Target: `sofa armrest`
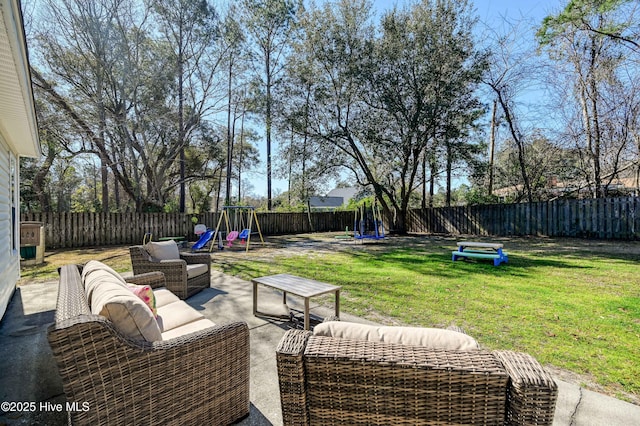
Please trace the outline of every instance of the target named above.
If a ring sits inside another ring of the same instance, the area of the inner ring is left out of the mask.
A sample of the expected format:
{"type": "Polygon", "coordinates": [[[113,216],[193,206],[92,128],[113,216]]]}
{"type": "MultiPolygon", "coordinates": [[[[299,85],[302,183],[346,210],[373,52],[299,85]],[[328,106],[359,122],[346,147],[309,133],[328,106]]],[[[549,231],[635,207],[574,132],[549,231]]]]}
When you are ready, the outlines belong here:
{"type": "Polygon", "coordinates": [[[51,326],[48,335],[53,354],[57,362],[68,402],[83,407],[85,403],[89,409],[69,412],[74,424],[97,424],[105,421],[115,424],[229,424],[249,413],[249,331],[246,324],[241,322],[215,326],[170,340],[151,343],[133,341],[123,336],[104,317],[84,315],[51,326]]]}
{"type": "Polygon", "coordinates": [[[509,381],[507,393],[507,409],[506,418],[509,425],[552,425],[558,393],[557,385],[550,374],[530,355],[511,351],[494,351],[494,355],[501,361],[509,376],[509,381]]]}
{"type": "Polygon", "coordinates": [[[155,271],[124,278],[125,281],[132,284],[141,285],[148,285],[152,288],[158,288],[166,286],[165,274],[159,271],[155,271]]]}
{"type": "Polygon", "coordinates": [[[281,340],[276,350],[276,356],[283,420],[283,425],[309,425],[309,417],[306,403],[307,397],[306,393],[304,365],[303,355],[308,339],[312,334],[310,331],[296,330],[288,330],[281,340]]]}

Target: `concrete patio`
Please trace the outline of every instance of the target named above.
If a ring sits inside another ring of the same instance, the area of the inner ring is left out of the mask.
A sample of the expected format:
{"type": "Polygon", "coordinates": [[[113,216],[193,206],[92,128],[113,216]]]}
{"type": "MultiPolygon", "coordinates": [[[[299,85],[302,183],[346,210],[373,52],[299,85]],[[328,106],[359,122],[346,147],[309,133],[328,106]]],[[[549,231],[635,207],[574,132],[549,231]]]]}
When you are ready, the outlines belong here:
{"type": "MultiPolygon", "coordinates": [[[[65,399],[60,379],[46,339],[47,327],[53,322],[56,302],[57,281],[39,284],[29,284],[18,288],[0,325],[0,402],[35,402],[36,410],[21,412],[0,412],[0,425],[66,425],[66,414],[49,410],[50,404],[64,403],[65,399]]],[[[214,322],[245,321],[249,325],[251,336],[251,415],[238,424],[242,425],[282,425],[276,368],[275,349],[285,331],[295,325],[290,322],[266,319],[252,316],[252,285],[248,282],[213,271],[212,286],[187,300],[189,304],[214,322]]],[[[555,416],[554,425],[637,425],[640,420],[640,407],[556,379],[559,386],[559,396],[555,416]]],[[[282,302],[279,294],[260,289],[260,308],[268,311],[268,304],[278,305],[282,302]]],[[[311,311],[317,319],[333,314],[333,306],[315,306],[311,311]]],[[[344,321],[365,322],[361,319],[342,314],[344,321]]]]}

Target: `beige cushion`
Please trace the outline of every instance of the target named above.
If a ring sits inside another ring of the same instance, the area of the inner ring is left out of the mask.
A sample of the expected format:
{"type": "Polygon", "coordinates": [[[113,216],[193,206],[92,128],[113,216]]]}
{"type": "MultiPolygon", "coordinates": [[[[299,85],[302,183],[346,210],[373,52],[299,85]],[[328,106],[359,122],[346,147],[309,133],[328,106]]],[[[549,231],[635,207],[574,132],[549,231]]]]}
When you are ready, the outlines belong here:
{"type": "Polygon", "coordinates": [[[204,318],[204,316],[196,310],[183,301],[179,300],[156,309],[158,313],[157,318],[157,322],[159,327],[162,332],[165,332],[197,320],[204,318]]]}
{"type": "Polygon", "coordinates": [[[411,346],[419,346],[431,349],[466,350],[474,350],[479,349],[477,342],[471,337],[463,333],[449,330],[432,328],[402,327],[394,327],[367,325],[337,321],[330,321],[317,325],[314,329],[314,335],[341,338],[347,339],[393,343],[411,346]]]}
{"type": "Polygon", "coordinates": [[[191,322],[162,333],[162,340],[168,340],[177,337],[185,335],[198,331],[211,327],[216,324],[205,318],[203,318],[196,321],[191,322]]]}
{"type": "Polygon", "coordinates": [[[150,242],[144,247],[147,251],[154,259],[161,260],[175,260],[180,259],[178,246],[174,240],[168,240],[170,241],[154,242],[150,242]]]}
{"type": "Polygon", "coordinates": [[[159,308],[180,300],[176,295],[169,290],[163,287],[153,290],[156,302],[156,308],[159,308]]]}
{"type": "Polygon", "coordinates": [[[100,284],[95,286],[92,297],[91,310],[92,314],[102,315],[111,321],[116,329],[126,336],[135,340],[158,341],[162,339],[159,326],[152,312],[144,302],[130,290],[122,285],[112,275],[102,277],[100,284]]]}
{"type": "Polygon", "coordinates": [[[208,273],[208,266],[205,264],[188,264],[186,265],[187,269],[187,277],[188,279],[204,274],[208,273]]]}
{"type": "Polygon", "coordinates": [[[89,305],[92,303],[92,295],[95,288],[97,286],[102,282],[111,280],[122,285],[123,288],[128,288],[126,281],[114,270],[105,264],[91,259],[83,268],[81,277],[89,305]]]}

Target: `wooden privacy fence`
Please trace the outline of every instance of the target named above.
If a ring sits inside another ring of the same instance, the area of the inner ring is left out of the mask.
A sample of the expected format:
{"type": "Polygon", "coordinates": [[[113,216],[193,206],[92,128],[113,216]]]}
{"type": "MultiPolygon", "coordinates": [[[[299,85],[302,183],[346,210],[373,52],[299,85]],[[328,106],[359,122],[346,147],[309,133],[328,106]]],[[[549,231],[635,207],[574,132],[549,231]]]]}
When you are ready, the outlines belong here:
{"type": "Polygon", "coordinates": [[[407,222],[408,232],[508,236],[521,236],[528,235],[537,236],[635,240],[640,239],[640,198],[633,197],[624,198],[576,199],[565,199],[546,202],[450,207],[411,210],[407,222]]]}
{"type": "MultiPolygon", "coordinates": [[[[194,225],[191,219],[194,215],[188,214],[160,213],[79,213],[63,212],[61,213],[25,213],[21,215],[21,221],[35,221],[44,223],[45,241],[46,249],[71,248],[117,245],[130,245],[142,243],[145,233],[150,232],[155,238],[175,236],[185,237],[195,242],[194,225]]],[[[312,232],[344,231],[347,226],[352,230],[354,217],[354,212],[320,212],[311,214],[314,229],[310,227],[307,213],[256,213],[263,235],[291,234],[312,232]]],[[[219,217],[218,213],[197,214],[198,222],[212,228],[216,227],[219,217]]]]}
{"type": "MultiPolygon", "coordinates": [[[[636,240],[640,239],[640,197],[573,200],[559,200],[546,202],[434,208],[410,210],[407,220],[407,231],[414,233],[433,233],[508,236],[538,236],[636,240]]],[[[196,240],[190,214],[152,213],[32,213],[21,215],[21,220],[44,222],[46,249],[135,244],[141,243],[145,233],[150,232],[156,237],[185,236],[192,241],[196,240]]],[[[354,211],[310,213],[314,228],[310,227],[307,213],[256,213],[263,235],[295,234],[314,231],[321,232],[353,230],[354,222],[354,211]]],[[[198,214],[199,221],[214,229],[219,219],[218,213],[198,214]]]]}

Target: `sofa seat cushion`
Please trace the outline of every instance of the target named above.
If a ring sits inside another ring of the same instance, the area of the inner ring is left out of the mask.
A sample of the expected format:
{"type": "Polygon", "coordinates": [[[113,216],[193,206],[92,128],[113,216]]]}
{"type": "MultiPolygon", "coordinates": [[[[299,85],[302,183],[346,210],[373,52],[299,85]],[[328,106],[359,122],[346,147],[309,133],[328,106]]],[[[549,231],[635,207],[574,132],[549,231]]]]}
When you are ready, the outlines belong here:
{"type": "Polygon", "coordinates": [[[170,241],[154,242],[150,242],[145,245],[145,248],[151,257],[157,260],[180,260],[179,250],[177,245],[175,241],[169,240],[170,241]]]}
{"type": "Polygon", "coordinates": [[[155,298],[156,304],[156,309],[160,308],[169,304],[181,300],[177,296],[165,287],[160,287],[162,288],[157,288],[153,290],[155,298]]]}
{"type": "Polygon", "coordinates": [[[162,339],[167,340],[189,334],[198,331],[211,327],[216,324],[210,320],[205,318],[201,318],[201,319],[194,321],[188,323],[169,330],[162,333],[162,339]]]}
{"type": "Polygon", "coordinates": [[[207,265],[205,264],[187,264],[187,277],[188,279],[202,275],[208,273],[209,270],[207,265]]]}
{"type": "Polygon", "coordinates": [[[337,321],[330,321],[317,325],[314,329],[314,335],[333,337],[346,339],[393,343],[411,346],[418,346],[433,349],[460,350],[475,350],[480,349],[475,339],[463,333],[449,330],[433,328],[403,327],[376,326],[337,321]]]}
{"type": "Polygon", "coordinates": [[[163,333],[173,329],[204,318],[204,316],[196,310],[183,301],[179,300],[164,306],[157,309],[158,313],[157,322],[160,329],[163,333]]]}
{"type": "Polygon", "coordinates": [[[150,308],[128,288],[124,286],[114,277],[110,275],[102,277],[99,284],[95,285],[92,294],[91,310],[92,314],[102,315],[111,321],[116,329],[126,336],[134,340],[145,340],[149,342],[158,341],[162,339],[160,328],[150,308]]]}

